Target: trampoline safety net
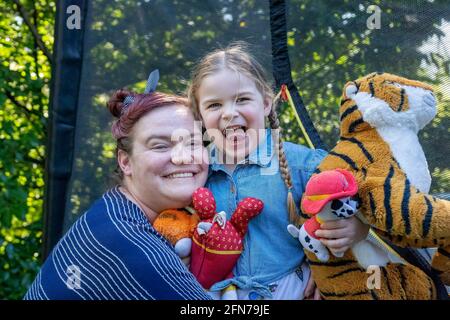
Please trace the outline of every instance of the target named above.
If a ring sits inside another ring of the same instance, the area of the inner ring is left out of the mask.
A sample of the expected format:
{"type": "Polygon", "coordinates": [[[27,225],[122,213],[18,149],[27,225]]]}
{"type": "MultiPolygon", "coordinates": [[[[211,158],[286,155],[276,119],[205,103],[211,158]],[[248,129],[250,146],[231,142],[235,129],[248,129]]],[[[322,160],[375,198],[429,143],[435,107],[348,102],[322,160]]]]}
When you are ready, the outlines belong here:
{"type": "MultiPolygon", "coordinates": [[[[185,89],[193,66],[200,57],[215,48],[223,47],[236,40],[245,40],[270,74],[272,74],[272,53],[276,55],[276,47],[272,52],[270,5],[278,1],[257,1],[213,0],[191,1],[163,0],[130,0],[116,1],[97,0],[93,1],[78,1],[83,13],[82,32],[75,35],[63,27],[67,1],[60,1],[56,53],[70,55],[64,47],[69,38],[76,42],[79,53],[78,62],[66,62],[79,70],[75,83],[71,83],[74,73],[62,72],[64,66],[57,67],[54,87],[69,86],[76,97],[72,102],[74,106],[72,135],[60,144],[70,146],[70,153],[57,148],[49,149],[53,155],[49,164],[49,185],[47,201],[47,230],[59,224],[60,228],[47,243],[47,252],[71,225],[113,182],[111,177],[115,167],[115,145],[110,132],[112,118],[105,106],[110,94],[118,88],[127,87],[142,91],[149,71],[158,67],[161,75],[159,91],[182,93],[185,89]],[[58,159],[64,159],[67,172],[63,190],[51,181],[58,159]]],[[[331,149],[339,138],[339,120],[338,107],[343,86],[346,82],[375,71],[388,72],[434,84],[438,101],[438,116],[420,132],[420,137],[433,179],[431,193],[443,197],[449,197],[450,187],[449,147],[450,101],[450,7],[447,1],[362,1],[286,0],[286,36],[292,78],[312,121],[324,144],[331,149]]],[[[298,143],[305,143],[291,109],[281,109],[281,118],[286,140],[298,143]]],[[[53,90],[53,109],[60,107],[63,91],[53,90]]],[[[58,139],[56,127],[66,124],[58,124],[58,116],[54,116],[52,139],[58,139]]]]}

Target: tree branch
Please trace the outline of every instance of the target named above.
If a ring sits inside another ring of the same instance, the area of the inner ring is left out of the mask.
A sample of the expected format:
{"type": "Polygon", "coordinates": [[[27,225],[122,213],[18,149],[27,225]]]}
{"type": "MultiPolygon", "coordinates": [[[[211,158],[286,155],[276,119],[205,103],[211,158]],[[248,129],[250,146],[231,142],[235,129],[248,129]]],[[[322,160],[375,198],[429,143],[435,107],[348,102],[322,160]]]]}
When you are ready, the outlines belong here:
{"type": "Polygon", "coordinates": [[[27,116],[34,115],[38,116],[40,115],[35,112],[32,111],[34,110],[29,110],[26,106],[20,103],[10,92],[5,89],[4,90],[5,94],[8,99],[22,111],[26,113],[27,116]]]}
{"type": "MultiPolygon", "coordinates": [[[[34,50],[33,55],[35,63],[36,74],[39,78],[39,71],[38,52],[38,46],[37,41],[38,40],[34,39],[34,50]]],[[[33,24],[37,31],[38,28],[37,15],[36,1],[33,1],[33,24]]]]}
{"type": "Polygon", "coordinates": [[[45,168],[45,163],[44,159],[36,159],[32,158],[27,155],[26,155],[24,160],[31,163],[35,164],[43,168],[44,166],[45,168]]]}
{"type": "Polygon", "coordinates": [[[52,64],[53,62],[52,55],[47,48],[44,43],[36,28],[31,22],[30,18],[24,7],[21,4],[19,0],[13,0],[13,1],[16,5],[19,12],[24,21],[31,31],[39,47],[50,62],[52,64]]]}

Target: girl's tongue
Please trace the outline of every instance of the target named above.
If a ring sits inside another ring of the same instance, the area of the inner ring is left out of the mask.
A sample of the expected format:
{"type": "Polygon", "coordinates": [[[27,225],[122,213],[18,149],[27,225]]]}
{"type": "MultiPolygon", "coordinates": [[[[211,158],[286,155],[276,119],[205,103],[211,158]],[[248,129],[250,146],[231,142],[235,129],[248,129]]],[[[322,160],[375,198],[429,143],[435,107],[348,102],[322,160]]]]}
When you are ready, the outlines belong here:
{"type": "Polygon", "coordinates": [[[238,128],[234,129],[226,129],[226,139],[231,142],[238,142],[244,140],[245,140],[246,135],[244,129],[242,128],[238,128]]]}

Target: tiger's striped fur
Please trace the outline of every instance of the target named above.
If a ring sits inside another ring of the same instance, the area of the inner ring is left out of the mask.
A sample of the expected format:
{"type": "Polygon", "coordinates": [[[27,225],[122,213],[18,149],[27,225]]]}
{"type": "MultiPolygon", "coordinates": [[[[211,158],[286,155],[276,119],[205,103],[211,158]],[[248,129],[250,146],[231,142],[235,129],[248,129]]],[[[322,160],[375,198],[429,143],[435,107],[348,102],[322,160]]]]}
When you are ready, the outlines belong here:
{"type": "MultiPolygon", "coordinates": [[[[385,73],[374,73],[346,84],[340,107],[341,137],[337,144],[319,166],[318,171],[331,170],[337,168],[347,169],[353,173],[358,183],[362,205],[361,212],[373,230],[400,246],[427,247],[441,247],[440,251],[448,254],[450,242],[450,203],[419,191],[410,181],[392,151],[389,143],[385,141],[375,127],[367,122],[361,108],[356,101],[356,93],[365,94],[369,100],[373,98],[390,107],[393,112],[411,115],[409,97],[405,89],[411,87],[432,91],[431,87],[425,84],[385,73]],[[347,96],[348,90],[353,91],[354,98],[347,96]]],[[[333,258],[324,263],[318,261],[315,256],[305,251],[311,264],[312,273],[318,287],[325,298],[340,299],[435,299],[436,295],[434,284],[424,272],[412,265],[391,263],[381,269],[382,284],[380,290],[368,290],[366,283],[369,275],[357,262],[349,250],[343,258],[333,258]]],[[[441,253],[432,265],[443,273],[443,281],[449,273],[448,262],[449,256],[441,253]]],[[[409,117],[410,124],[417,132],[422,125],[413,124],[415,117],[409,117]]],[[[427,183],[421,181],[422,189],[426,189],[427,183]]]]}

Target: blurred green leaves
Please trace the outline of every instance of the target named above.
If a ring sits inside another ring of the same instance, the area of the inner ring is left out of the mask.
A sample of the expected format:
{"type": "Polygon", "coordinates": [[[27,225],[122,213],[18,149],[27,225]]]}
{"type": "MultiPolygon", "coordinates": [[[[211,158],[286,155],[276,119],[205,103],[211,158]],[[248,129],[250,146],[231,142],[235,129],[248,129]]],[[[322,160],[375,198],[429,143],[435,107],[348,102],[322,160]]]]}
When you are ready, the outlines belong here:
{"type": "MultiPolygon", "coordinates": [[[[0,217],[0,299],[20,299],[33,280],[40,265],[40,249],[42,238],[42,219],[44,184],[45,137],[48,108],[49,85],[51,69],[48,59],[39,48],[37,43],[14,1],[2,1],[0,5],[1,16],[0,21],[0,58],[0,129],[0,205],[2,209],[0,217]]],[[[28,18],[36,29],[47,49],[52,47],[55,2],[46,0],[34,1],[20,1],[21,9],[26,11],[28,18]]]]}

